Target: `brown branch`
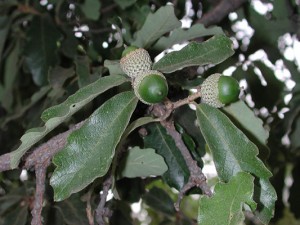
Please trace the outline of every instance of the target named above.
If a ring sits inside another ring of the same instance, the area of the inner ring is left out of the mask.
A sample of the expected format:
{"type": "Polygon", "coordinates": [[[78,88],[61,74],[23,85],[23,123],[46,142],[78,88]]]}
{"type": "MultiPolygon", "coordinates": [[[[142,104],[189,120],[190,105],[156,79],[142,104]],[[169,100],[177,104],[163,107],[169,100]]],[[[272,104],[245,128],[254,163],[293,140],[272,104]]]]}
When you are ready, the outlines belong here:
{"type": "Polygon", "coordinates": [[[91,203],[92,195],[93,189],[94,191],[94,186],[91,187],[86,196],[86,200],[87,204],[86,208],[86,212],[89,223],[89,225],[94,225],[94,215],[92,209],[91,203]]]}
{"type": "Polygon", "coordinates": [[[0,156],[0,172],[6,171],[9,170],[13,169],[11,167],[10,160],[11,162],[10,153],[6,153],[6,154],[0,156]]]}
{"type": "Polygon", "coordinates": [[[31,210],[32,218],[31,225],[41,225],[42,223],[42,215],[43,201],[44,197],[43,197],[45,189],[46,172],[47,168],[47,167],[42,166],[39,165],[35,166],[36,182],[36,189],[35,193],[33,209],[31,210]]]}
{"type": "Polygon", "coordinates": [[[42,166],[47,167],[50,165],[52,157],[60,150],[66,145],[67,139],[70,133],[78,129],[83,125],[85,121],[81,121],[73,126],[68,130],[53,137],[45,143],[41,145],[32,151],[32,153],[25,159],[25,163],[24,167],[27,169],[37,165],[44,165],[42,166]]]}
{"type": "Polygon", "coordinates": [[[184,99],[173,103],[169,101],[165,102],[165,104],[157,104],[152,107],[151,111],[153,115],[162,119],[160,122],[162,126],[166,129],[168,134],[172,137],[176,145],[180,151],[188,167],[190,172],[190,176],[188,181],[185,185],[180,191],[177,202],[175,204],[175,209],[179,212],[179,206],[182,199],[185,193],[193,187],[199,187],[205,195],[211,196],[212,192],[206,182],[206,178],[201,169],[197,164],[197,161],[193,159],[188,149],[184,143],[181,134],[175,129],[174,122],[172,118],[168,118],[173,110],[185,104],[187,104],[200,97],[202,93],[199,91],[192,95],[191,95],[184,99]]]}
{"type": "Polygon", "coordinates": [[[42,225],[42,212],[44,196],[45,186],[45,182],[47,169],[51,162],[51,160],[55,153],[56,153],[64,147],[67,141],[67,138],[70,133],[78,129],[83,125],[84,121],[74,125],[74,126],[66,132],[59,134],[55,136],[45,143],[33,150],[33,151],[26,159],[24,167],[28,169],[34,166],[35,167],[36,181],[36,189],[33,208],[31,212],[32,218],[31,225],[42,225]]]}
{"type": "Polygon", "coordinates": [[[247,0],[222,0],[210,11],[204,14],[200,19],[196,21],[196,23],[200,23],[205,25],[206,26],[217,24],[226,17],[229,13],[234,11],[238,9],[243,4],[247,2],[247,0]]]}
{"type": "Polygon", "coordinates": [[[113,178],[112,172],[105,180],[103,183],[103,187],[102,194],[100,194],[100,201],[98,205],[96,211],[95,209],[96,215],[96,220],[99,225],[106,225],[105,218],[113,216],[112,215],[112,213],[110,209],[106,207],[105,208],[106,201],[108,194],[108,192],[112,186],[113,178]]]}

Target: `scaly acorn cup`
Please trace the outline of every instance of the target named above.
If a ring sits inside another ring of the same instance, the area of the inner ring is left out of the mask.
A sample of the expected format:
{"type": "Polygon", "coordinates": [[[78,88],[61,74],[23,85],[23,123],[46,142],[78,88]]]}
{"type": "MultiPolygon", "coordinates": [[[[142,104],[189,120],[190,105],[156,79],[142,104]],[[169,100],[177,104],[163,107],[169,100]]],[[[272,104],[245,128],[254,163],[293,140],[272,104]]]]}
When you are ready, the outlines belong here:
{"type": "Polygon", "coordinates": [[[220,74],[217,73],[210,76],[202,83],[201,88],[201,97],[202,103],[205,103],[213,107],[219,108],[224,106],[227,104],[237,101],[239,96],[240,90],[239,83],[233,78],[228,76],[224,76],[220,74]]]}
{"type": "Polygon", "coordinates": [[[121,61],[120,59],[120,64],[121,68],[125,74],[132,78],[134,78],[140,74],[151,69],[152,65],[152,62],[149,54],[145,49],[136,47],[137,46],[129,46],[123,51],[121,61]]]}
{"type": "Polygon", "coordinates": [[[151,70],[144,72],[135,78],[132,84],[135,94],[143,103],[148,104],[153,104],[161,102],[165,99],[168,93],[168,85],[166,79],[163,74],[158,71],[154,70],[151,70]]]}

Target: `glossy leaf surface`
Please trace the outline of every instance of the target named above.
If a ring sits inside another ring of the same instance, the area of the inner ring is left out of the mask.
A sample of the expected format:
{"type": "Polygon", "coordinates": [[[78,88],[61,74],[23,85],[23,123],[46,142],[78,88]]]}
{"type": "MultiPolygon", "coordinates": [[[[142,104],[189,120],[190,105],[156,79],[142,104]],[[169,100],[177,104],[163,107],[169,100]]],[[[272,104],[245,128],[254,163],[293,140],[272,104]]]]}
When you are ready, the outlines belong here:
{"type": "Polygon", "coordinates": [[[120,76],[108,76],[102,78],[91,84],[79,90],[71,96],[64,102],[60,104],[47,109],[43,113],[41,117],[45,124],[43,127],[34,128],[27,131],[21,138],[22,144],[14,151],[10,153],[11,163],[11,168],[13,169],[17,167],[20,159],[24,153],[40,140],[47,134],[60,124],[70,117],[75,113],[100,94],[109,89],[113,87],[121,84],[127,81],[126,77],[120,76]]]}
{"type": "Polygon", "coordinates": [[[53,158],[53,163],[57,166],[50,180],[50,183],[54,190],[54,199],[58,201],[62,200],[83,189],[98,177],[104,176],[108,170],[114,157],[115,149],[120,140],[122,135],[137,104],[137,99],[133,92],[125,92],[117,95],[107,101],[91,115],[84,125],[79,129],[73,132],[69,137],[67,141],[67,145],[53,158]]]}
{"type": "Polygon", "coordinates": [[[163,178],[171,187],[175,187],[178,190],[180,190],[188,180],[189,176],[189,172],[186,164],[179,150],[176,146],[174,141],[167,133],[165,129],[161,125],[157,123],[147,127],[148,135],[144,139],[145,147],[154,148],[158,154],[163,156],[167,165],[169,169],[163,174],[163,178]]]}
{"type": "Polygon", "coordinates": [[[170,73],[188,66],[201,66],[209,64],[217,64],[222,62],[232,55],[234,53],[233,49],[232,42],[229,38],[223,35],[217,35],[213,37],[202,43],[192,42],[180,50],[172,52],[166,55],[161,59],[157,62],[153,64],[153,69],[158,70],[164,73],[170,73]]]}
{"type": "Polygon", "coordinates": [[[167,37],[162,37],[157,41],[153,47],[154,48],[158,50],[162,51],[173,46],[175,44],[181,43],[190,40],[201,37],[208,36],[212,35],[223,34],[222,28],[218,27],[205,28],[204,25],[200,24],[195,24],[188,29],[178,28],[172,31],[172,33],[167,37]]]}

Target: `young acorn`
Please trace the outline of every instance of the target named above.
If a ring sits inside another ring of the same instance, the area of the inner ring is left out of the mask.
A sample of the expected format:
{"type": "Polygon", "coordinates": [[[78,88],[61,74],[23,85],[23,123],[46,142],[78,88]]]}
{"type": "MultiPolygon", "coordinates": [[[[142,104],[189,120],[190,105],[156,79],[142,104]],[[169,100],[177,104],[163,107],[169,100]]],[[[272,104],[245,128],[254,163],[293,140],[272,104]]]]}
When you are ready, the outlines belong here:
{"type": "Polygon", "coordinates": [[[161,102],[165,99],[168,93],[168,85],[166,79],[163,74],[158,71],[154,70],[150,70],[142,73],[137,76],[132,83],[135,94],[143,103],[148,104],[153,104],[161,102]]]}
{"type": "Polygon", "coordinates": [[[239,83],[234,78],[217,73],[210,76],[202,83],[201,88],[201,99],[202,103],[205,103],[213,107],[219,108],[224,106],[227,104],[237,101],[239,96],[240,90],[239,83]]]}
{"type": "Polygon", "coordinates": [[[152,65],[152,62],[149,54],[145,49],[136,47],[137,46],[129,46],[123,51],[121,61],[120,59],[120,64],[121,68],[125,74],[132,78],[134,78],[140,74],[151,69],[152,65]]]}

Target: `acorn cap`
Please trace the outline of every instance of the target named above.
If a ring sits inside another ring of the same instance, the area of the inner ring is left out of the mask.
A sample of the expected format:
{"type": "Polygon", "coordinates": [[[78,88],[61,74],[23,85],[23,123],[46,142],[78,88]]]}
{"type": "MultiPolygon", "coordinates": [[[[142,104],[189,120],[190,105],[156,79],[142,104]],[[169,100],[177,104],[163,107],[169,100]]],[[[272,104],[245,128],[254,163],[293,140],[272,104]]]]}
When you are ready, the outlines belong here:
{"type": "Polygon", "coordinates": [[[201,97],[202,103],[205,103],[213,107],[219,108],[225,106],[225,104],[231,103],[237,100],[238,100],[239,93],[240,91],[238,82],[233,78],[232,77],[224,76],[218,73],[217,73],[210,76],[202,83],[201,88],[201,97]]]}
{"type": "Polygon", "coordinates": [[[165,99],[168,93],[168,85],[165,77],[161,72],[154,70],[151,70],[144,72],[135,78],[132,84],[135,94],[142,102],[149,105],[161,102],[165,99]]]}
{"type": "Polygon", "coordinates": [[[141,48],[137,48],[134,46],[130,46],[126,49],[125,49],[122,55],[123,56],[120,61],[120,64],[121,68],[125,74],[132,78],[134,78],[140,74],[151,69],[152,65],[152,62],[149,54],[145,49],[141,48]]]}

